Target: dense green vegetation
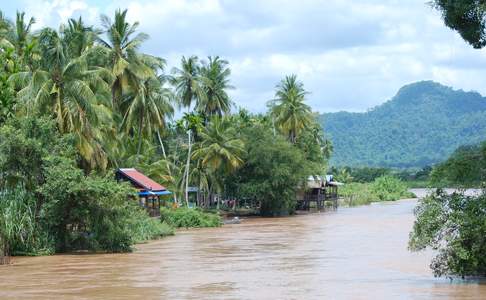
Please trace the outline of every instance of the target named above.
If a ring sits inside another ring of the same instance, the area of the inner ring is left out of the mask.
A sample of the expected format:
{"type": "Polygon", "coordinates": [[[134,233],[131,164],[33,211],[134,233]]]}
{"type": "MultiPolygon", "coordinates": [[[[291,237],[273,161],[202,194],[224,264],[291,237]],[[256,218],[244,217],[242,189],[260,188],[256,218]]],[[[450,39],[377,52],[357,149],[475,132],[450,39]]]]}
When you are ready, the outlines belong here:
{"type": "Polygon", "coordinates": [[[393,99],[365,113],[352,113],[344,112],[323,114],[319,117],[326,133],[332,141],[335,150],[330,165],[362,167],[420,168],[440,162],[449,156],[457,147],[467,144],[473,144],[481,142],[486,134],[486,100],[478,93],[452,89],[433,82],[426,81],[408,85],[402,88],[393,99]]]}
{"type": "MultiPolygon", "coordinates": [[[[241,199],[249,198],[258,203],[260,207],[260,214],[268,216],[285,215],[292,214],[295,209],[295,195],[297,188],[304,178],[309,174],[314,174],[313,172],[323,172],[319,169],[320,161],[312,161],[304,156],[309,152],[303,152],[296,147],[288,143],[283,137],[275,135],[262,124],[255,129],[248,127],[242,130],[245,137],[247,148],[245,158],[246,164],[232,176],[228,177],[227,185],[235,197],[241,199]]],[[[323,156],[316,156],[317,160],[323,156]]]]}
{"type": "Polygon", "coordinates": [[[354,182],[348,183],[341,187],[340,194],[344,199],[344,204],[352,206],[369,204],[373,202],[386,201],[392,201],[409,198],[415,198],[414,194],[408,191],[407,185],[397,178],[389,175],[385,175],[375,179],[373,182],[366,183],[358,182],[354,182]]]}
{"type": "Polygon", "coordinates": [[[458,1],[438,0],[434,0],[430,3],[442,13],[445,25],[454,30],[458,31],[462,38],[474,47],[478,49],[486,46],[486,25],[484,21],[486,17],[486,8],[483,1],[458,1]]]}
{"type": "Polygon", "coordinates": [[[235,106],[228,93],[232,86],[229,62],[215,55],[202,59],[195,56],[182,57],[180,66],[168,72],[165,60],[139,51],[148,36],[138,30],[138,23],[127,22],[127,11],[117,10],[113,19],[102,15],[102,29],[86,24],[81,18],[71,19],[57,29],[43,28],[33,33],[31,27],[36,21],[19,12],[14,22],[0,14],[0,57],[3,63],[0,69],[0,200],[0,245],[5,253],[36,254],[82,250],[105,251],[128,251],[134,243],[172,233],[173,227],[212,226],[220,223],[219,217],[186,208],[163,211],[163,222],[152,219],[139,207],[135,190],[114,180],[113,170],[123,167],[135,167],[167,187],[172,193],[175,206],[189,206],[189,187],[198,187],[199,206],[219,208],[221,201],[235,196],[258,205],[260,214],[279,215],[292,213],[295,207],[295,191],[310,174],[323,174],[332,148],[305,100],[307,92],[295,75],[286,76],[276,85],[275,98],[268,103],[269,110],[267,114],[253,115],[242,109],[234,113],[235,106]],[[172,117],[176,108],[188,110],[181,119],[173,121],[172,117]]]}
{"type": "Polygon", "coordinates": [[[483,190],[482,195],[475,197],[466,196],[461,193],[448,194],[438,189],[436,192],[421,200],[415,210],[416,220],[410,236],[409,246],[411,250],[418,251],[429,247],[438,252],[430,265],[436,276],[448,275],[469,276],[486,276],[486,238],[485,234],[486,230],[485,214],[486,210],[486,194],[483,190]]]}
{"type": "Polygon", "coordinates": [[[218,214],[205,212],[199,209],[195,209],[185,207],[176,209],[166,208],[161,208],[161,218],[162,222],[176,228],[189,228],[212,227],[217,227],[222,225],[222,219],[218,214]]]}
{"type": "MultiPolygon", "coordinates": [[[[328,173],[334,174],[337,181],[345,183],[368,183],[372,182],[378,178],[384,176],[392,176],[399,179],[410,188],[418,188],[431,187],[432,183],[430,179],[430,175],[432,171],[432,166],[427,166],[422,168],[412,168],[406,169],[374,167],[331,167],[328,173]]],[[[437,187],[443,186],[441,185],[437,186],[438,183],[433,183],[437,187]]]]}
{"type": "Polygon", "coordinates": [[[431,174],[431,180],[434,185],[445,186],[478,187],[486,180],[486,142],[475,145],[461,146],[445,161],[435,166],[431,174]]]}
{"type": "Polygon", "coordinates": [[[172,233],[159,223],[154,223],[130,198],[136,197],[134,189],[125,184],[118,184],[110,173],[105,176],[94,174],[87,176],[78,166],[78,156],[74,146],[75,138],[70,134],[61,135],[56,128],[55,122],[45,118],[25,118],[10,120],[0,128],[0,213],[2,221],[0,228],[0,235],[7,246],[6,252],[17,254],[35,254],[59,252],[81,249],[110,251],[128,251],[133,243],[172,233]]]}
{"type": "MultiPolygon", "coordinates": [[[[416,220],[409,241],[409,247],[413,252],[431,248],[437,252],[430,266],[436,276],[450,275],[467,276],[486,276],[486,219],[486,190],[482,190],[481,194],[477,196],[466,196],[463,191],[448,194],[440,188],[432,194],[421,200],[415,210],[416,220]]],[[[431,173],[432,183],[442,183],[463,186],[484,186],[484,178],[486,162],[486,142],[477,145],[460,147],[444,162],[436,166],[431,173]]],[[[442,13],[446,26],[458,31],[465,40],[476,48],[483,48],[486,44],[486,28],[484,20],[486,13],[483,1],[450,1],[436,0],[431,3],[442,13]]],[[[481,126],[477,123],[475,129],[482,133],[481,126]]]]}

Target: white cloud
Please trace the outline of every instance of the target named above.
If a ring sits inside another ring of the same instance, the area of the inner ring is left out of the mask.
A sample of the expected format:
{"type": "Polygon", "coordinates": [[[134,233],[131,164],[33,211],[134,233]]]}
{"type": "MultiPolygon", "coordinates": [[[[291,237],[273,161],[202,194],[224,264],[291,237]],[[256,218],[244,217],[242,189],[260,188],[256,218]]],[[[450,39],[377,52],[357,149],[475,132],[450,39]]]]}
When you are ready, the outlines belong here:
{"type": "Polygon", "coordinates": [[[320,111],[350,110],[363,111],[392,97],[402,85],[419,80],[435,80],[458,88],[473,89],[486,94],[486,86],[482,79],[486,77],[486,53],[471,48],[454,32],[444,26],[439,14],[422,0],[401,1],[397,0],[265,0],[144,0],[98,1],[103,4],[96,5],[96,0],[46,0],[40,1],[26,0],[26,11],[38,17],[39,25],[55,25],[69,17],[81,14],[91,22],[97,22],[99,13],[111,15],[116,8],[129,8],[129,20],[140,22],[140,29],[152,37],[144,46],[144,51],[167,58],[171,66],[178,63],[180,56],[194,54],[204,57],[208,55],[221,55],[229,60],[233,71],[232,84],[238,88],[230,93],[237,103],[254,111],[264,111],[266,101],[272,98],[274,86],[285,74],[296,73],[310,92],[309,101],[313,108],[320,111]]]}
{"type": "MultiPolygon", "coordinates": [[[[65,22],[70,18],[81,15],[84,17],[85,21],[91,23],[96,22],[99,16],[99,10],[97,7],[89,6],[85,0],[51,0],[53,1],[45,0],[26,0],[24,9],[29,17],[31,16],[35,18],[36,22],[33,29],[38,29],[47,26],[54,27],[56,28],[61,22],[65,22]]],[[[20,11],[22,8],[18,7],[20,11]]]]}

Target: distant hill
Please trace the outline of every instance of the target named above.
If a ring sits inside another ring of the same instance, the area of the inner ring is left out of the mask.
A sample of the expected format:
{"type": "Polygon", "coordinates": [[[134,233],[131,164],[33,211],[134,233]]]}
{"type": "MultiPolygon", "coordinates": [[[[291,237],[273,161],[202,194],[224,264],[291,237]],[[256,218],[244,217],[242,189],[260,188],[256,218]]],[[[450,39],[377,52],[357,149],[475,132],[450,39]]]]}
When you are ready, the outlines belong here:
{"type": "Polygon", "coordinates": [[[453,89],[431,81],[424,81],[403,86],[391,100],[365,113],[351,113],[347,112],[327,113],[320,116],[320,121],[323,125],[327,136],[333,141],[334,151],[330,164],[337,166],[419,167],[434,164],[445,160],[459,145],[473,144],[486,140],[486,99],[476,92],[468,92],[453,89]]]}

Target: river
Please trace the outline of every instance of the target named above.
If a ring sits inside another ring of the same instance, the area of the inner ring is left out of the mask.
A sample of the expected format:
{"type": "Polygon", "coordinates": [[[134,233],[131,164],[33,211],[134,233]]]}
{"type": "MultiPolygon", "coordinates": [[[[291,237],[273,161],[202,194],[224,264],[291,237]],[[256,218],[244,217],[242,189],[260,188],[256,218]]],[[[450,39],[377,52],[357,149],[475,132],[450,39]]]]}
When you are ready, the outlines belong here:
{"type": "Polygon", "coordinates": [[[432,256],[430,252],[412,253],[407,250],[407,242],[414,218],[412,212],[417,200],[403,200],[351,208],[340,208],[336,211],[273,219],[257,218],[245,220],[242,224],[228,225],[218,228],[181,231],[175,236],[137,246],[136,252],[126,254],[66,255],[14,258],[14,265],[0,267],[0,299],[237,299],[486,299],[486,283],[434,278],[428,266],[432,256]]]}

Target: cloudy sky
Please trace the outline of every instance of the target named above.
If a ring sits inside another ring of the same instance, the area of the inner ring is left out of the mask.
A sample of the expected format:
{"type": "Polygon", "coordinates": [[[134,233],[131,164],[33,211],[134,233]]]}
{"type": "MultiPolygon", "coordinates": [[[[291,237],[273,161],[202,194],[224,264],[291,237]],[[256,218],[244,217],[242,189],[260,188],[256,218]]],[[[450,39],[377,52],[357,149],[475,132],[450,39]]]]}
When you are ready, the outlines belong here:
{"type": "Polygon", "coordinates": [[[310,93],[308,100],[314,110],[324,112],[345,110],[350,111],[364,111],[389,99],[405,84],[421,80],[434,80],[458,89],[475,90],[486,95],[486,50],[475,50],[460,39],[458,35],[445,27],[438,13],[426,4],[428,0],[248,0],[21,0],[14,1],[1,0],[0,9],[12,18],[18,9],[37,19],[36,27],[47,26],[56,27],[68,18],[81,15],[91,23],[99,25],[99,14],[112,15],[116,8],[128,8],[129,20],[140,22],[140,30],[149,34],[151,38],[142,49],[148,53],[166,58],[170,67],[176,65],[182,55],[196,54],[201,57],[209,55],[219,55],[230,61],[232,72],[232,82],[236,89],[230,93],[237,104],[254,112],[265,111],[267,100],[272,99],[274,86],[284,75],[296,73],[310,93]]]}

